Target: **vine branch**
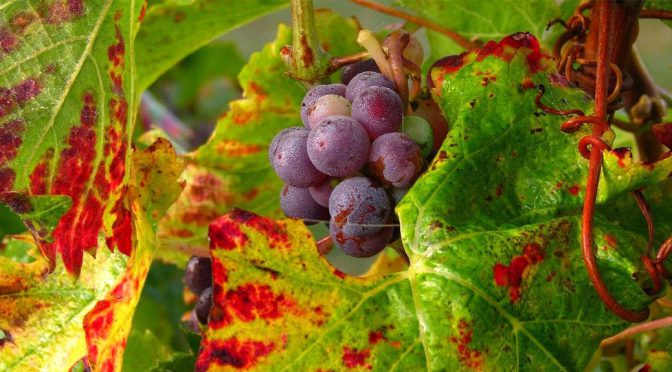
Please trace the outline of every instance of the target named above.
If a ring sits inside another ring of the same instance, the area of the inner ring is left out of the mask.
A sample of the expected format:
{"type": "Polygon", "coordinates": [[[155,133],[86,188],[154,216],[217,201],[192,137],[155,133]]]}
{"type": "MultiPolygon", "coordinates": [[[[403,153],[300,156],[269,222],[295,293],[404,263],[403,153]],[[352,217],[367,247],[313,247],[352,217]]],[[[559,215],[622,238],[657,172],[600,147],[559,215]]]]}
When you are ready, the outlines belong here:
{"type": "Polygon", "coordinates": [[[369,8],[379,12],[417,24],[446,36],[454,41],[463,48],[467,50],[477,48],[480,44],[470,41],[465,37],[454,31],[436,23],[391,7],[368,0],[350,0],[353,2],[361,6],[369,8]]]}
{"type": "Polygon", "coordinates": [[[617,334],[611,337],[602,340],[600,346],[604,347],[618,343],[638,334],[672,326],[672,317],[667,317],[652,321],[632,326],[617,334]]]}
{"type": "Polygon", "coordinates": [[[672,11],[670,11],[659,9],[643,9],[640,13],[639,18],[657,19],[666,20],[672,20],[672,11]]]}

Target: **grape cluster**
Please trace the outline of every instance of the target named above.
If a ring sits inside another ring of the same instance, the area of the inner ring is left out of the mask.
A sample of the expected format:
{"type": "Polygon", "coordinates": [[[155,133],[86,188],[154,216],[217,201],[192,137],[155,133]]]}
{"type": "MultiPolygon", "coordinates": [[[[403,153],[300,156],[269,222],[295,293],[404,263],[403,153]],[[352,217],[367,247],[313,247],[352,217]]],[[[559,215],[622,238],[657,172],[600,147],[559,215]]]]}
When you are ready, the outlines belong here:
{"type": "Polygon", "coordinates": [[[207,324],[209,312],[213,302],[212,279],[212,265],[210,257],[192,256],[186,265],[184,277],[184,283],[198,298],[194,308],[190,314],[190,319],[194,326],[198,323],[207,324]]]}
{"type": "Polygon", "coordinates": [[[430,156],[434,148],[433,131],[429,123],[420,116],[405,116],[406,109],[392,81],[381,74],[372,59],[347,66],[342,73],[342,84],[318,85],[309,90],[303,100],[300,111],[303,127],[286,128],[274,138],[269,149],[269,159],[276,173],[285,183],[280,195],[281,207],[286,216],[303,219],[307,224],[328,220],[332,241],[347,254],[356,257],[368,257],[380,252],[395,235],[393,226],[398,224],[393,208],[421,173],[426,159],[430,156]]]}

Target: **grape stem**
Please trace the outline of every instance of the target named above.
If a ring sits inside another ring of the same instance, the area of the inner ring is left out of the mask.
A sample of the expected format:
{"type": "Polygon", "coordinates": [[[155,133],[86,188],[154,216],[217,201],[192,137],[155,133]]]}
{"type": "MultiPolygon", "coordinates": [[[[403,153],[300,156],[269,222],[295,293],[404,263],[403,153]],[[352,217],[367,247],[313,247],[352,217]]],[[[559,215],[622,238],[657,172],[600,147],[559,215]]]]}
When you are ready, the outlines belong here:
{"type": "Polygon", "coordinates": [[[667,327],[672,326],[672,317],[667,317],[632,326],[617,334],[611,337],[602,340],[600,346],[604,348],[604,347],[618,343],[638,334],[655,330],[667,327]]]}
{"type": "Polygon", "coordinates": [[[438,24],[391,7],[368,0],[350,0],[353,2],[361,6],[375,10],[381,13],[387,14],[422,26],[433,31],[443,34],[454,41],[463,48],[467,50],[476,49],[479,45],[479,43],[470,41],[465,37],[456,32],[438,24]]]}
{"type": "Polygon", "coordinates": [[[332,73],[336,71],[345,66],[367,59],[369,55],[368,51],[363,51],[358,53],[350,55],[337,57],[332,57],[330,60],[330,66],[329,73],[332,73]]]}
{"type": "Polygon", "coordinates": [[[327,235],[327,236],[323,238],[316,242],[317,248],[318,251],[320,255],[325,255],[329,253],[332,250],[333,246],[333,242],[331,236],[332,235],[327,235]]]}
{"type": "Polygon", "coordinates": [[[330,68],[330,56],[321,47],[318,38],[314,15],[313,4],[313,0],[292,0],[292,30],[293,34],[290,63],[290,75],[295,79],[310,82],[318,81],[327,76],[330,68]]]}
{"type": "Polygon", "coordinates": [[[640,18],[648,18],[666,20],[672,20],[672,12],[670,11],[659,9],[645,9],[640,12],[639,17],[640,18]]]}

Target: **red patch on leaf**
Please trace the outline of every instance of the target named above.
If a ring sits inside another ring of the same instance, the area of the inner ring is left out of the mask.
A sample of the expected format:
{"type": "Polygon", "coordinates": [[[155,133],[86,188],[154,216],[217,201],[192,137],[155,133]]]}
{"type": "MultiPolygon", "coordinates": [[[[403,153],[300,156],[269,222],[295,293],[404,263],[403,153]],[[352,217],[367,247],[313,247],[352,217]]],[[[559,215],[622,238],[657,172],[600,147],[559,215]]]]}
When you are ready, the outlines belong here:
{"type": "Polygon", "coordinates": [[[450,337],[449,341],[457,346],[458,359],[461,364],[467,368],[481,370],[483,367],[484,359],[482,353],[478,350],[473,349],[469,346],[472,341],[473,331],[468,323],[463,319],[458,322],[458,335],[450,337]]]}
{"type": "Polygon", "coordinates": [[[608,245],[604,248],[606,249],[607,247],[612,248],[617,248],[617,241],[615,237],[613,235],[609,234],[605,234],[604,239],[607,244],[608,245]]]}
{"type": "Polygon", "coordinates": [[[67,141],[68,147],[62,150],[50,194],[70,196],[73,203],[72,207],[60,220],[54,232],[54,243],[42,243],[41,248],[48,257],[53,257],[56,250],[61,253],[66,269],[70,272],[78,275],[82,261],[82,251],[97,247],[98,233],[102,225],[102,219],[104,208],[99,199],[91,193],[86,193],[87,184],[93,173],[93,162],[96,156],[96,132],[94,127],[96,120],[96,104],[92,94],[88,91],[84,96],[84,106],[81,111],[80,116],[81,125],[71,129],[67,141]]]}
{"type": "Polygon", "coordinates": [[[569,188],[568,191],[572,196],[578,196],[580,192],[581,188],[579,185],[574,185],[569,188]]]}
{"type": "Polygon", "coordinates": [[[274,342],[266,342],[250,340],[245,340],[241,341],[234,337],[223,341],[217,340],[210,340],[204,337],[202,342],[201,351],[197,360],[195,370],[200,372],[208,370],[211,365],[226,366],[230,366],[239,369],[249,369],[256,365],[260,359],[268,355],[274,350],[275,346],[274,342]]]}
{"type": "Polygon", "coordinates": [[[374,331],[370,331],[368,337],[370,345],[374,345],[381,341],[387,340],[386,339],[382,331],[383,330],[378,330],[374,331]]]}
{"type": "Polygon", "coordinates": [[[141,8],[140,13],[138,18],[138,22],[142,22],[144,19],[145,18],[148,5],[148,4],[147,0],[145,0],[142,5],[141,8]]]}
{"type": "Polygon", "coordinates": [[[243,245],[248,241],[248,237],[240,230],[238,222],[229,215],[225,215],[210,223],[209,227],[210,249],[215,249],[219,248],[227,250],[232,250],[243,245]]]}
{"type": "Polygon", "coordinates": [[[632,154],[630,149],[625,147],[620,147],[622,148],[616,148],[612,150],[610,152],[618,158],[618,163],[619,167],[624,168],[626,167],[626,160],[631,160],[632,158],[632,154]]]}
{"type": "Polygon", "coordinates": [[[261,152],[264,148],[262,146],[253,144],[246,144],[239,141],[231,140],[220,140],[216,145],[216,151],[220,154],[227,157],[242,157],[261,152]]]}
{"type": "Polygon", "coordinates": [[[39,82],[36,78],[30,78],[16,84],[10,88],[0,87],[0,118],[1,118],[9,114],[19,105],[23,105],[41,93],[42,88],[39,82]]]}
{"type": "Polygon", "coordinates": [[[44,17],[47,23],[52,24],[58,24],[71,21],[85,14],[84,0],[69,0],[65,1],[59,0],[55,0],[48,6],[48,13],[44,17]]]}
{"type": "Polygon", "coordinates": [[[271,219],[259,216],[253,213],[237,209],[233,209],[227,216],[237,224],[243,224],[260,232],[268,239],[269,248],[290,248],[289,237],[282,227],[281,223],[271,219]]]}
{"type": "Polygon", "coordinates": [[[268,322],[283,317],[285,311],[292,311],[296,312],[296,301],[287,295],[283,294],[275,294],[268,285],[252,283],[244,284],[234,289],[225,290],[220,282],[215,282],[214,291],[214,304],[210,319],[210,328],[217,329],[228,325],[235,319],[245,322],[250,322],[259,318],[268,322]]]}
{"type": "Polygon", "coordinates": [[[532,265],[540,263],[544,258],[544,253],[538,243],[530,243],[525,246],[522,255],[513,257],[509,265],[504,265],[500,263],[495,264],[493,268],[493,277],[497,286],[509,286],[509,296],[512,303],[516,303],[520,298],[520,291],[523,277],[526,269],[532,265]]]}
{"type": "Polygon", "coordinates": [[[106,243],[111,252],[115,247],[121,252],[128,256],[131,254],[132,248],[132,218],[131,213],[124,204],[124,198],[119,198],[110,213],[118,216],[112,226],[112,235],[106,238],[106,243]]]}
{"type": "Polygon", "coordinates": [[[370,365],[366,365],[367,361],[370,356],[370,350],[367,349],[359,350],[345,346],[344,345],[342,357],[343,365],[348,368],[355,368],[359,367],[364,366],[369,369],[373,367],[370,365]]]}
{"type": "Polygon", "coordinates": [[[337,269],[334,269],[333,274],[341,279],[345,279],[347,275],[343,272],[337,269]]]}
{"type": "Polygon", "coordinates": [[[459,55],[444,57],[433,64],[428,75],[428,86],[431,88],[441,85],[446,75],[454,73],[458,71],[466,64],[474,60],[481,61],[490,56],[493,56],[509,63],[521,48],[527,49],[525,56],[529,70],[533,74],[544,70],[544,60],[549,60],[552,58],[542,52],[538,41],[531,33],[520,32],[505,37],[498,42],[494,41],[490,41],[478,48],[471,51],[467,51],[459,55]]]}
{"type": "Polygon", "coordinates": [[[18,149],[22,143],[22,139],[21,135],[25,128],[25,121],[19,119],[8,122],[0,127],[0,166],[2,166],[14,159],[17,154],[18,149]]]}

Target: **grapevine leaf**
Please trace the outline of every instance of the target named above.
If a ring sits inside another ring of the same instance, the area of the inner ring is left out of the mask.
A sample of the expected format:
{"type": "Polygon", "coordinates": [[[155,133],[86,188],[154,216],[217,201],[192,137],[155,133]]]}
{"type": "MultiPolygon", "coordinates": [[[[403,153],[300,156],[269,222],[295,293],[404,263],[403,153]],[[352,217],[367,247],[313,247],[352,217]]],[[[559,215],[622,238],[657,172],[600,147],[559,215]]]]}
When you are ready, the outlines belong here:
{"type": "Polygon", "coordinates": [[[35,6],[25,0],[5,3],[0,18],[0,123],[0,200],[28,218],[26,222],[53,268],[60,253],[66,269],[75,275],[79,273],[84,251],[96,252],[99,231],[104,230],[108,246],[129,255],[131,248],[130,225],[124,224],[128,211],[119,206],[123,198],[129,133],[132,129],[136,99],[132,59],[126,51],[134,49],[133,39],[137,28],[137,14],[141,3],[134,7],[125,1],[109,0],[65,1],[51,0],[35,6]],[[63,195],[71,200],[72,206],[67,210],[63,195]]]}
{"type": "Polygon", "coordinates": [[[157,248],[155,225],[158,217],[162,216],[178,195],[180,190],[177,180],[183,169],[183,164],[178,158],[169,142],[164,139],[160,139],[145,150],[134,153],[133,162],[134,180],[129,190],[129,202],[132,213],[134,236],[137,242],[128,262],[126,270],[106,297],[97,303],[84,319],[84,326],[88,350],[88,359],[94,370],[121,370],[123,353],[131,326],[130,320],[134,312],[155,252],[157,248]]]}
{"type": "MultiPolygon", "coordinates": [[[[231,103],[228,111],[221,117],[211,138],[192,155],[184,175],[187,185],[184,191],[161,224],[159,232],[163,248],[158,255],[163,259],[183,266],[191,254],[207,252],[207,226],[212,220],[236,207],[269,216],[279,216],[279,191],[283,183],[274,173],[268,161],[267,148],[273,137],[285,127],[300,126],[299,109],[306,88],[284,74],[287,68],[279,53],[283,46],[291,43],[291,29],[281,24],[276,41],[265,46],[261,52],[253,54],[248,64],[239,74],[239,81],[244,90],[244,98],[231,103]]],[[[317,11],[316,16],[323,48],[335,55],[346,55],[360,50],[355,42],[357,35],[357,23],[352,19],[346,19],[326,11],[317,11]]]]}
{"type": "Polygon", "coordinates": [[[21,263],[6,257],[0,257],[0,329],[10,337],[0,341],[0,371],[19,371],[34,370],[36,365],[45,371],[60,371],[74,364],[86,354],[85,339],[82,323],[85,314],[111,289],[119,275],[123,272],[128,257],[118,253],[112,253],[106,249],[100,250],[95,258],[85,255],[83,269],[77,281],[73,281],[64,266],[60,262],[50,275],[46,275],[49,268],[48,262],[39,255],[39,251],[30,235],[8,237],[3,244],[7,246],[21,245],[29,248],[32,263],[21,263]]]}
{"type": "Polygon", "coordinates": [[[142,13],[143,24],[138,34],[136,53],[138,68],[138,81],[141,91],[145,89],[161,75],[180,60],[225,32],[238,27],[268,13],[286,6],[289,0],[250,0],[235,2],[225,0],[190,2],[167,0],[151,6],[142,13]]]}
{"type": "MultiPolygon", "coordinates": [[[[484,41],[502,38],[507,35],[517,32],[529,32],[535,35],[544,35],[544,41],[549,47],[558,34],[559,28],[545,34],[545,30],[548,22],[556,18],[565,19],[569,16],[579,0],[563,1],[559,6],[557,1],[549,0],[522,1],[510,0],[499,2],[482,2],[467,0],[439,1],[425,0],[398,0],[401,5],[410,9],[423,17],[443,25],[470,39],[484,41]]],[[[427,34],[431,50],[431,56],[427,62],[431,63],[445,56],[460,53],[463,49],[453,41],[440,33],[428,30],[427,34]]]]}
{"type": "MultiPolygon", "coordinates": [[[[601,338],[622,326],[596,297],[580,258],[579,219],[587,172],[587,163],[576,150],[578,140],[589,132],[589,127],[570,135],[560,132],[560,124],[565,118],[545,113],[534,104],[539,83],[547,88],[541,102],[556,108],[579,108],[589,113],[590,100],[557,75],[546,75],[553,71],[549,59],[540,52],[538,42],[530,34],[514,34],[497,43],[490,42],[481,49],[447,59],[433,73],[435,97],[453,127],[429,170],[415,185],[397,208],[402,226],[402,238],[411,260],[411,270],[428,270],[428,274],[413,287],[417,292],[426,286],[448,286],[457,288],[474,300],[452,310],[476,322],[485,321],[491,331],[479,338],[482,342],[498,333],[497,329],[508,328],[516,342],[510,345],[518,357],[516,365],[576,369],[583,367],[601,338]],[[521,237],[523,241],[501,238],[502,232],[535,223],[541,234],[521,237]],[[526,268],[536,262],[539,266],[530,287],[526,288],[526,268]],[[463,240],[481,240],[471,251],[458,247],[463,240]],[[582,345],[565,345],[564,336],[581,341],[582,345]],[[504,317],[489,319],[482,314],[493,310],[504,317]],[[542,256],[535,258],[536,245],[542,247],[542,256]],[[519,327],[529,319],[537,325],[519,327]],[[556,247],[571,246],[567,253],[556,247]],[[485,277],[490,280],[489,286],[482,283],[485,277]],[[571,275],[564,270],[573,266],[571,275]],[[596,324],[612,324],[606,328],[596,324]],[[437,270],[437,258],[442,264],[437,270]]],[[[641,308],[652,300],[630,277],[645,273],[637,254],[645,247],[645,230],[634,231],[615,225],[609,220],[597,220],[603,231],[595,233],[598,261],[609,287],[628,307],[641,308]]],[[[633,162],[629,150],[618,149],[605,153],[598,203],[605,203],[638,188],[666,180],[672,169],[670,159],[649,165],[633,162]]],[[[427,301],[427,307],[417,315],[422,318],[434,318],[435,306],[427,301]]],[[[455,326],[459,316],[447,322],[455,326]]],[[[435,354],[434,362],[440,365],[439,354],[435,354]]]]}
{"type": "MultiPolygon", "coordinates": [[[[496,369],[502,365],[541,369],[576,369],[588,359],[603,336],[624,328],[625,324],[613,318],[602,308],[581,267],[578,218],[560,218],[541,225],[530,225],[515,229],[477,233],[454,240],[452,249],[465,253],[459,259],[460,269],[448,268],[450,252],[437,250],[420,266],[416,260],[410,270],[382,277],[355,278],[346,276],[333,268],[318,253],[313,237],[300,221],[288,220],[273,221],[247,212],[233,211],[210,225],[211,253],[213,260],[214,302],[208,329],[203,338],[196,371],[217,370],[225,367],[266,369],[279,365],[285,370],[338,370],[353,368],[380,370],[427,370],[496,369]],[[508,288],[495,286],[491,268],[502,258],[524,257],[525,247],[537,241],[541,260],[530,267],[524,277],[524,292],[519,304],[537,316],[514,318],[508,288]],[[490,255],[480,260],[471,254],[486,244],[492,245],[490,255]],[[540,298],[551,293],[567,297],[565,304],[551,299],[528,301],[527,297],[540,298]],[[577,319],[572,316],[585,303],[592,304],[586,313],[577,319]],[[570,313],[566,317],[554,319],[549,300],[560,313],[570,313]],[[478,317],[469,311],[472,306],[479,309],[478,317]]],[[[627,285],[620,257],[609,254],[617,263],[610,265],[609,279],[627,285]]],[[[642,242],[643,238],[626,232],[616,232],[617,240],[642,242]]],[[[603,230],[598,228],[598,243],[604,245],[603,230]]]]}

